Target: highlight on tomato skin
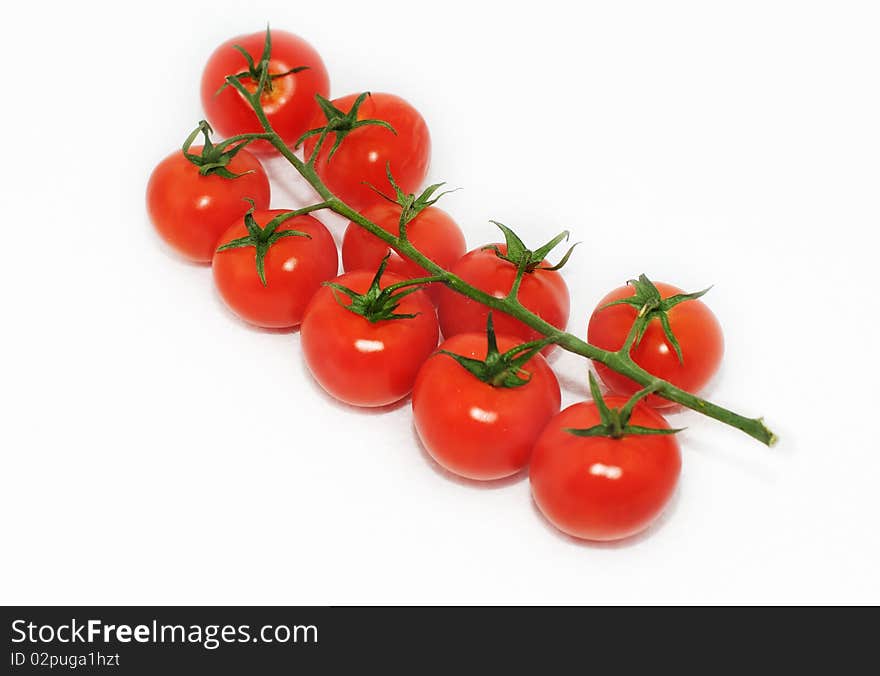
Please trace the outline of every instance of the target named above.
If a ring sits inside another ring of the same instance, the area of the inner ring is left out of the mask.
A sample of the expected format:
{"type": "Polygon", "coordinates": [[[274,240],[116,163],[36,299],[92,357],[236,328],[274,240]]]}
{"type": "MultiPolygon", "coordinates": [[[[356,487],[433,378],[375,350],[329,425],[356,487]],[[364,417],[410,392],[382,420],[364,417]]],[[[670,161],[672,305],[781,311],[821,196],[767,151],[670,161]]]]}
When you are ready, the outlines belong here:
{"type": "MultiPolygon", "coordinates": [[[[424,447],[435,461],[450,472],[469,479],[485,481],[508,477],[521,471],[528,463],[534,442],[552,416],[559,411],[561,400],[560,388],[556,376],[544,358],[538,353],[522,367],[529,375],[529,383],[513,388],[496,386],[483,382],[465,369],[449,356],[436,351],[421,367],[413,390],[412,405],[415,427],[424,447]]],[[[443,342],[439,349],[477,359],[485,359],[487,351],[487,338],[484,332],[457,335],[443,342]]],[[[497,338],[499,350],[503,353],[519,345],[522,341],[500,334],[497,338]]]]}
{"type": "MultiPolygon", "coordinates": [[[[429,129],[422,115],[405,99],[390,93],[374,92],[365,98],[358,111],[357,120],[375,119],[388,123],[394,132],[382,126],[362,126],[348,133],[330,159],[329,155],[336,137],[331,133],[323,144],[315,165],[317,173],[331,191],[350,206],[359,211],[368,206],[385,201],[370,185],[388,196],[395,193],[386,175],[388,167],[404,193],[415,193],[422,185],[427,175],[431,156],[431,139],[429,129]]],[[[359,94],[351,94],[331,101],[334,106],[346,113],[350,112],[359,94]]],[[[316,136],[311,136],[303,143],[305,156],[310,157],[318,140],[316,136]]],[[[323,127],[327,121],[325,114],[319,111],[312,119],[310,128],[323,127]]]]}
{"type": "MultiPolygon", "coordinates": [[[[424,209],[407,224],[406,228],[408,240],[416,249],[445,269],[451,267],[467,251],[464,234],[453,218],[446,212],[433,205],[424,209]]],[[[364,228],[355,223],[349,223],[345,232],[342,245],[342,261],[345,272],[361,269],[375,270],[389,250],[389,246],[364,228]]],[[[398,235],[402,208],[397,204],[382,202],[366,208],[362,213],[365,217],[391,234],[398,235]]],[[[395,251],[391,253],[388,263],[388,271],[407,279],[421,278],[429,274],[425,269],[395,251]]],[[[438,303],[441,284],[433,283],[424,288],[434,303],[438,303]]]]}
{"type": "MultiPolygon", "coordinates": [[[[256,251],[253,246],[215,251],[212,269],[215,286],[222,300],[231,311],[246,322],[264,328],[291,328],[300,324],[307,304],[323,282],[336,276],[338,269],[338,257],[335,241],[325,226],[310,215],[301,215],[284,221],[276,232],[298,231],[309,237],[294,236],[280,238],[269,247],[264,258],[265,286],[259,276],[255,262],[256,251]]],[[[226,231],[217,244],[222,245],[249,235],[243,218],[238,218],[226,231]]],[[[258,210],[252,214],[256,221],[262,228],[276,216],[287,213],[283,210],[258,210]]]]}
{"type": "MultiPolygon", "coordinates": [[[[681,348],[682,362],[665,335],[659,319],[650,321],[641,340],[631,351],[633,361],[648,372],[686,391],[697,394],[706,386],[719,369],[724,351],[724,339],[720,323],[706,304],[699,298],[678,303],[668,311],[669,325],[681,348]]],[[[635,291],[630,284],[613,290],[600,301],[590,317],[587,334],[588,342],[606,350],[617,350],[622,347],[638,313],[635,307],[625,304],[605,307],[608,303],[634,295],[635,291]]],[[[633,394],[642,387],[636,382],[598,362],[594,362],[597,373],[611,391],[623,395],[633,394]]],[[[663,299],[683,293],[678,287],[660,282],[654,282],[663,299]]],[[[644,402],[655,408],[674,408],[675,404],[657,395],[649,395],[644,402]]]]}
{"type": "MultiPolygon", "coordinates": [[[[201,175],[198,167],[185,157],[180,150],[171,153],[156,166],[149,179],[146,194],[148,215],[157,232],[167,244],[188,260],[199,263],[210,263],[219,238],[234,220],[243,216],[250,206],[244,198],[251,198],[259,209],[269,208],[270,186],[266,172],[257,158],[246,149],[240,149],[225,168],[234,174],[241,174],[238,178],[230,179],[217,174],[201,175]]],[[[195,154],[201,153],[202,146],[194,146],[189,150],[195,154]]]]}
{"type": "MultiPolygon", "coordinates": [[[[581,402],[568,407],[551,419],[534,446],[530,467],[530,480],[533,498],[540,511],[556,528],[576,538],[597,541],[612,541],[630,537],[646,529],[658,518],[669,503],[677,485],[681,468],[681,456],[678,442],[674,435],[628,435],[618,439],[606,437],[580,437],[567,432],[568,428],[585,429],[600,423],[600,415],[594,402],[581,402]]],[[[634,408],[630,423],[646,427],[668,429],[669,425],[659,413],[640,402],[634,408]]],[[[627,398],[608,395],[605,400],[609,407],[623,407],[627,398]]]]}
{"type": "MultiPolygon", "coordinates": [[[[556,270],[536,269],[524,275],[519,292],[519,300],[525,308],[561,330],[567,327],[570,309],[570,298],[568,288],[561,274],[556,270]]],[[[517,272],[515,266],[497,256],[493,247],[497,247],[504,254],[507,250],[506,244],[497,243],[471,250],[451,267],[450,271],[478,289],[497,297],[503,297],[508,294],[514,282],[517,272]]],[[[484,330],[490,309],[477,301],[444,287],[439,290],[438,313],[442,332],[445,339],[463,333],[480,332],[484,330]]],[[[525,342],[541,338],[542,334],[509,315],[499,311],[494,311],[496,332],[518,338],[525,342]]],[[[555,346],[550,345],[543,349],[545,355],[551,352],[555,346]]]]}
{"type": "MultiPolygon", "coordinates": [[[[363,407],[378,407],[392,404],[406,397],[412,390],[419,368],[437,346],[439,330],[433,305],[424,291],[420,290],[403,297],[395,311],[400,314],[414,314],[411,318],[382,320],[373,322],[345,308],[351,302],[345,295],[324,285],[315,294],[306,309],[301,328],[301,344],[306,365],[314,378],[328,394],[347,404],[363,407]]],[[[359,293],[366,293],[376,272],[356,271],[338,276],[334,281],[359,293]]],[[[393,273],[385,273],[381,280],[381,289],[406,280],[393,273]]]]}
{"type": "MultiPolygon", "coordinates": [[[[270,75],[279,75],[293,69],[306,66],[304,70],[271,79],[271,91],[265,91],[261,98],[263,109],[272,127],[289,146],[309,128],[309,124],[317,110],[316,93],[327,97],[330,87],[329,76],[320,54],[301,37],[286,31],[271,29],[271,55],[269,70],[270,75]]],[[[232,86],[225,86],[227,76],[248,71],[247,59],[233,46],[238,45],[247,51],[258,65],[264,49],[266,32],[261,31],[232,38],[219,45],[210,56],[203,71],[200,88],[202,105],[209,121],[220,135],[228,137],[244,133],[259,133],[264,131],[250,104],[232,86]]],[[[251,147],[257,154],[273,154],[277,152],[268,141],[258,140],[251,147]]],[[[257,83],[252,77],[242,77],[242,83],[251,92],[256,91],[257,83]]]]}

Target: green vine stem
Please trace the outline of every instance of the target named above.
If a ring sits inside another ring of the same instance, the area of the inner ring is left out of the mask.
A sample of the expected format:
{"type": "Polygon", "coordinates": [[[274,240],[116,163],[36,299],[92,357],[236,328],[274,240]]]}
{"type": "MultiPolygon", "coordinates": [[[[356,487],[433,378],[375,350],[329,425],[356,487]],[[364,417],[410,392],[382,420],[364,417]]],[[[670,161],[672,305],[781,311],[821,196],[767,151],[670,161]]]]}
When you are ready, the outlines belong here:
{"type": "Polygon", "coordinates": [[[251,105],[265,133],[254,136],[268,140],[321,197],[326,208],[359,225],[383,241],[405,257],[416,263],[451,289],[497,311],[504,312],[521,321],[567,351],[604,364],[659,396],[740,430],[768,446],[773,445],[778,438],[764,423],[762,418],[749,418],[683,390],[641,368],[632,360],[627,346],[617,351],[610,351],[599,348],[571,334],[558,329],[525,308],[518,299],[515,286],[506,297],[499,298],[480,290],[437,264],[418,250],[406,239],[405,234],[398,236],[383,229],[346,204],[332,193],[318,175],[312,163],[301,160],[273,129],[263,110],[260,98],[251,94],[235,76],[229,76],[226,81],[238,90],[251,105]]]}

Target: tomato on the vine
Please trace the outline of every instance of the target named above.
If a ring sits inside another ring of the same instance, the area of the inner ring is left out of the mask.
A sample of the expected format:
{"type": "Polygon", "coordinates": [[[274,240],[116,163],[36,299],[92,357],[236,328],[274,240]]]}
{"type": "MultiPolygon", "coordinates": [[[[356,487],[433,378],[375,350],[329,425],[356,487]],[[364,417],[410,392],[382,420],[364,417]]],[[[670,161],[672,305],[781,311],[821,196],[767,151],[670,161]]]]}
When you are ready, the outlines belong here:
{"type": "Polygon", "coordinates": [[[219,238],[234,220],[242,216],[249,208],[246,198],[252,199],[258,209],[269,208],[270,185],[265,171],[256,157],[243,148],[234,147],[230,150],[210,144],[210,127],[203,122],[187,141],[182,152],[177,151],[169,155],[156,166],[149,179],[146,196],[148,213],[151,221],[164,241],[183,256],[195,262],[206,263],[211,261],[219,238]],[[205,137],[205,146],[191,146],[192,141],[200,131],[205,137]]]}
{"type": "MultiPolygon", "coordinates": [[[[651,286],[658,292],[662,303],[671,299],[686,298],[666,310],[661,306],[653,311],[665,313],[671,337],[665,329],[660,315],[650,318],[640,339],[635,342],[630,354],[635,363],[652,374],[692,393],[696,393],[706,385],[719,368],[724,350],[723,334],[719,322],[709,308],[697,298],[705,292],[686,294],[676,287],[663,283],[654,283],[643,276],[629,285],[616,288],[601,300],[590,318],[588,329],[588,341],[604,350],[618,350],[623,346],[639,312],[638,306],[642,295],[652,293],[651,286]]],[[[629,395],[642,387],[634,381],[596,361],[596,369],[601,378],[613,392],[629,395]]],[[[660,408],[674,406],[674,403],[655,395],[646,398],[649,405],[660,408]]]]}
{"type": "Polygon", "coordinates": [[[285,218],[290,213],[282,210],[248,211],[228,229],[221,238],[213,259],[213,275],[217,290],[228,308],[245,321],[264,328],[288,328],[300,324],[307,304],[322,283],[337,276],[338,260],[335,242],[325,226],[308,214],[285,218]]]}
{"type": "MultiPolygon", "coordinates": [[[[427,175],[431,151],[431,142],[428,128],[421,114],[404,99],[389,93],[374,93],[370,95],[350,95],[328,102],[322,102],[323,110],[314,116],[310,126],[314,129],[325,127],[330,117],[335,131],[328,134],[321,146],[315,165],[317,173],[331,191],[350,206],[358,210],[382,200],[373,188],[387,194],[394,193],[386,174],[388,168],[403,192],[412,193],[419,188],[427,175]]],[[[304,142],[305,156],[310,158],[321,135],[312,133],[304,142]]]]}
{"type": "Polygon", "coordinates": [[[399,401],[410,393],[420,366],[436,348],[439,332],[434,307],[423,289],[403,288],[407,280],[392,274],[384,274],[381,266],[379,272],[357,271],[343,274],[317,291],[307,307],[301,328],[301,342],[306,364],[317,382],[332,396],[351,405],[367,407],[383,406],[399,401]]]}
{"type": "MultiPolygon", "coordinates": [[[[264,59],[268,58],[268,71],[260,101],[269,123],[287,144],[291,144],[308,129],[309,123],[318,108],[315,95],[327,96],[329,89],[329,77],[321,57],[313,47],[300,37],[284,31],[268,31],[235,37],[221,44],[210,56],[202,74],[201,87],[201,101],[208,119],[220,134],[227,137],[245,133],[260,133],[264,131],[250,103],[226,81],[227,76],[238,75],[242,84],[251,93],[256,92],[261,78],[264,59]]],[[[266,141],[258,139],[253,146],[256,152],[267,153],[275,149],[266,141]]]]}
{"type": "MultiPolygon", "coordinates": [[[[558,271],[543,264],[539,251],[533,252],[526,251],[522,255],[539,254],[527,266],[519,288],[518,297],[523,306],[557,328],[564,330],[568,322],[570,301],[567,285],[558,271]]],[[[498,298],[507,297],[517,276],[518,265],[510,259],[518,260],[508,240],[508,244],[492,244],[472,250],[453,265],[449,270],[471,285],[498,298]]],[[[479,332],[485,327],[489,308],[481,303],[443,286],[439,291],[438,313],[441,329],[446,338],[462,333],[479,332]]],[[[495,311],[495,327],[499,333],[529,341],[541,338],[541,334],[508,314],[495,311]]],[[[551,350],[550,346],[545,349],[545,353],[551,350]]]]}
{"type": "Polygon", "coordinates": [[[497,336],[497,350],[484,332],[457,335],[443,342],[439,350],[423,364],[415,384],[412,401],[415,425],[425,449],[444,468],[463,477],[479,480],[494,480],[515,474],[527,465],[534,442],[552,416],[559,411],[561,399],[559,383],[544,358],[536,353],[540,346],[509,353],[521,344],[518,340],[502,335],[497,336]],[[502,354],[511,355],[507,364],[498,361],[502,354]]]}
{"type": "MultiPolygon", "coordinates": [[[[679,446],[674,436],[663,434],[624,434],[618,438],[603,436],[577,436],[570,430],[587,430],[601,424],[602,417],[596,401],[577,403],[568,407],[551,419],[535,444],[530,465],[530,479],[533,497],[540,510],[552,524],[564,532],[578,538],[601,541],[623,539],[644,530],[661,514],[674,492],[680,472],[681,460],[679,446]]],[[[639,401],[633,409],[628,424],[655,430],[669,430],[669,426],[659,413],[639,401]]],[[[608,396],[604,402],[610,407],[623,407],[628,400],[618,396],[608,396]]]]}
{"type": "MultiPolygon", "coordinates": [[[[456,222],[444,211],[432,205],[422,210],[406,224],[407,240],[423,254],[447,270],[466,252],[465,237],[456,222]]],[[[350,223],[345,232],[342,245],[342,259],[344,270],[351,271],[360,269],[375,270],[390,250],[387,244],[356,223],[350,223]]],[[[364,216],[388,232],[397,236],[402,209],[400,205],[388,202],[373,204],[362,211],[364,216]]],[[[388,261],[388,270],[407,279],[423,277],[429,274],[420,266],[393,250],[388,261]]],[[[427,286],[426,291],[435,303],[439,300],[440,285],[435,283],[427,286]]]]}

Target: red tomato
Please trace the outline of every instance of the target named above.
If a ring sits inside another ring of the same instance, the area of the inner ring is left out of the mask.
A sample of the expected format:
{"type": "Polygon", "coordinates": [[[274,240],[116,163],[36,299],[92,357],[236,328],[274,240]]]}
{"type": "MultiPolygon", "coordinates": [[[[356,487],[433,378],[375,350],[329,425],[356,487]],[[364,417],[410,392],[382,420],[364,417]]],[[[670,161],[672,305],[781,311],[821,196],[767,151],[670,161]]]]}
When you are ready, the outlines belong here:
{"type": "MultiPolygon", "coordinates": [[[[289,236],[280,238],[269,247],[264,259],[266,286],[259,278],[256,265],[256,250],[254,245],[217,251],[213,259],[213,273],[216,286],[221,297],[230,310],[248,323],[267,328],[284,328],[296,326],[301,322],[306,305],[323,282],[335,277],[338,267],[336,245],[330,233],[319,221],[307,214],[284,221],[275,232],[296,231],[306,233],[311,237],[289,236]]],[[[249,235],[243,218],[239,218],[223,235],[218,244],[222,245],[249,235]]],[[[273,218],[286,212],[280,210],[255,211],[253,215],[258,225],[264,227],[273,218]]]]}
{"type": "MultiPolygon", "coordinates": [[[[318,109],[315,94],[326,96],[329,91],[329,77],[323,62],[316,50],[299,36],[279,30],[271,30],[270,75],[277,75],[302,66],[308,66],[305,70],[271,79],[271,90],[264,91],[261,97],[263,109],[274,130],[288,143],[293,143],[307,130],[310,121],[318,109]]],[[[224,87],[226,76],[250,71],[246,59],[233,45],[239,45],[248,52],[258,67],[264,48],[266,32],[259,32],[233,38],[220,45],[209,58],[202,75],[201,86],[202,104],[209,121],[217,132],[226,137],[240,134],[264,131],[249,103],[231,86],[224,87]]],[[[259,153],[275,152],[268,142],[260,140],[249,146],[259,153]]],[[[257,80],[249,76],[242,78],[242,83],[252,93],[257,90],[257,80]]]]}
{"type": "MultiPolygon", "coordinates": [[[[552,416],[559,411],[561,398],[558,382],[550,367],[539,353],[522,367],[532,376],[527,384],[512,388],[493,385],[480,381],[450,356],[437,352],[423,364],[415,384],[412,402],[416,429],[427,451],[442,466],[454,473],[467,478],[481,480],[497,479],[515,474],[527,465],[534,442],[552,416]]],[[[459,334],[441,344],[440,349],[476,359],[485,359],[487,352],[487,334],[459,334]]],[[[498,348],[502,353],[516,346],[521,341],[498,335],[498,348]]]]}
{"type": "MultiPolygon", "coordinates": [[[[584,429],[600,424],[600,416],[594,402],[583,402],[569,406],[551,420],[535,444],[530,465],[530,479],[533,497],[540,510],[554,526],[574,537],[601,541],[622,539],[642,531],[658,517],[671,498],[680,474],[681,460],[678,442],[673,435],[630,435],[617,439],[605,437],[578,437],[564,430],[569,428],[584,429]]],[[[666,421],[649,407],[639,402],[633,412],[629,424],[668,429],[666,421]]],[[[622,407],[626,398],[609,396],[605,400],[609,407],[622,407]]]]}
{"type": "MultiPolygon", "coordinates": [[[[447,213],[438,208],[432,206],[426,208],[407,224],[407,235],[410,242],[427,257],[446,269],[452,266],[466,251],[466,242],[461,229],[447,213]]],[[[389,251],[389,246],[377,237],[355,223],[350,223],[345,232],[342,247],[343,268],[347,271],[360,269],[375,271],[389,251]]],[[[402,209],[399,205],[385,202],[370,206],[362,212],[364,216],[390,233],[397,235],[399,231],[399,221],[402,209]]],[[[388,261],[388,271],[409,279],[423,277],[429,274],[420,266],[394,251],[388,261]]],[[[438,301],[441,284],[431,284],[425,288],[433,302],[438,301]]]]}
{"type": "MultiPolygon", "coordinates": [[[[640,343],[632,348],[631,355],[635,363],[654,375],[668,381],[682,389],[695,393],[704,387],[719,368],[724,349],[722,328],[710,309],[699,299],[680,302],[668,311],[670,327],[679,344],[683,358],[681,362],[672,346],[668,343],[660,321],[656,318],[649,323],[640,343]]],[[[607,350],[616,350],[622,347],[639,310],[630,305],[617,305],[602,309],[607,303],[634,295],[635,291],[632,286],[628,285],[614,290],[601,300],[589,321],[588,342],[607,350]]],[[[642,386],[596,361],[596,370],[609,389],[620,394],[633,394],[642,386]]],[[[682,293],[679,288],[659,282],[655,284],[663,299],[682,293]]],[[[655,395],[649,395],[645,402],[655,407],[675,407],[674,403],[655,395]]]]}
{"type": "MultiPolygon", "coordinates": [[[[270,186],[266,173],[257,159],[246,149],[241,149],[226,167],[231,173],[244,175],[232,179],[213,174],[202,176],[198,167],[177,151],[168,156],[154,170],[147,185],[147,207],[150,219],[161,237],[180,254],[195,262],[207,263],[211,261],[219,238],[234,220],[243,216],[250,206],[243,198],[251,198],[258,209],[269,208],[270,186]]],[[[190,150],[195,154],[201,153],[202,147],[196,146],[190,150]]]]}
{"type": "MultiPolygon", "coordinates": [[[[520,288],[519,299],[526,308],[554,326],[564,330],[568,321],[570,305],[568,288],[559,272],[542,269],[536,269],[525,274],[520,288]]],[[[470,251],[449,269],[470,284],[497,297],[503,297],[508,294],[516,276],[516,269],[513,264],[497,257],[494,250],[481,248],[470,251]]],[[[489,309],[480,303],[444,287],[439,292],[438,312],[441,329],[446,338],[462,333],[480,332],[485,330],[489,309]]],[[[494,311],[495,328],[498,333],[515,337],[525,342],[541,338],[541,334],[505,313],[494,311]]],[[[503,254],[507,252],[506,244],[496,244],[503,254]]],[[[545,354],[552,350],[550,346],[544,350],[545,354]]]]}
{"type": "MultiPolygon", "coordinates": [[[[372,322],[339,304],[350,305],[351,301],[346,295],[325,286],[318,290],[307,307],[301,329],[301,341],[306,364],[317,381],[329,394],[346,403],[358,406],[373,407],[391,404],[407,396],[412,389],[419,368],[436,347],[439,335],[435,311],[427,295],[421,290],[404,297],[395,312],[401,314],[416,314],[413,318],[383,320],[372,322]]],[[[364,293],[369,288],[375,272],[357,271],[341,275],[334,281],[358,293],[364,293]]],[[[393,274],[384,274],[381,281],[382,289],[405,280],[393,274]]]]}
{"type": "MultiPolygon", "coordinates": [[[[357,120],[374,119],[385,121],[393,127],[396,134],[384,127],[373,125],[362,126],[348,133],[331,159],[327,159],[336,134],[329,135],[322,146],[315,169],[329,189],[350,206],[358,210],[383,200],[365,182],[371,184],[384,193],[393,196],[394,191],[386,176],[386,164],[390,164],[391,173],[404,193],[415,193],[426,177],[430,160],[431,144],[428,128],[420,113],[402,98],[386,93],[374,93],[364,100],[358,112],[357,120]]],[[[350,111],[357,95],[349,95],[332,101],[335,107],[346,113],[350,111]]],[[[319,137],[313,135],[304,142],[306,158],[311,154],[319,137]]],[[[326,125],[326,117],[322,112],[315,115],[310,125],[311,129],[326,125]]]]}

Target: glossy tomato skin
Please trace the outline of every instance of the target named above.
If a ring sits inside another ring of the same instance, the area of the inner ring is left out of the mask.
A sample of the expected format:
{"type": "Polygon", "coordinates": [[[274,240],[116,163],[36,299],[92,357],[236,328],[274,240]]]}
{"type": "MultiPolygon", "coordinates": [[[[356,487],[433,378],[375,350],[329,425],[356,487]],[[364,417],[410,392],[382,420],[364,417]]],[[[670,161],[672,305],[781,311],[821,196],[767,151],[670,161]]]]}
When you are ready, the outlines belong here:
{"type": "MultiPolygon", "coordinates": [[[[525,275],[520,288],[519,299],[525,307],[556,327],[564,330],[567,324],[570,310],[570,299],[567,285],[559,272],[538,269],[525,275]]],[[[492,248],[477,248],[468,253],[452,266],[451,271],[472,285],[497,297],[503,297],[508,294],[516,276],[516,268],[509,262],[498,258],[492,248]]],[[[477,333],[485,331],[489,309],[484,305],[444,287],[439,291],[438,314],[442,332],[445,338],[464,333],[477,333]]],[[[523,342],[540,338],[541,334],[505,313],[493,311],[493,317],[496,332],[518,338],[523,342]]],[[[499,249],[506,254],[506,245],[496,244],[499,249]]],[[[544,349],[545,354],[552,350],[552,346],[544,349]]]]}
{"type": "MultiPolygon", "coordinates": [[[[535,441],[551,417],[559,411],[561,399],[558,381],[544,358],[537,354],[523,368],[532,375],[528,383],[516,388],[494,387],[477,379],[452,358],[437,352],[423,364],[414,387],[412,403],[416,429],[426,450],[441,466],[458,475],[474,480],[493,480],[516,474],[527,465],[535,441]]],[[[440,348],[463,356],[484,359],[486,355],[486,334],[459,334],[443,342],[440,348]]],[[[504,336],[497,336],[500,352],[510,350],[522,341],[504,336]]]]}
{"type": "MultiPolygon", "coordinates": [[[[466,252],[465,237],[456,222],[444,211],[436,207],[427,207],[407,224],[407,236],[412,245],[443,268],[448,269],[466,252]]],[[[361,269],[375,271],[390,249],[382,240],[355,223],[350,223],[345,232],[342,247],[343,270],[350,271],[361,269]]],[[[368,207],[362,212],[364,216],[390,233],[397,235],[399,231],[399,221],[402,209],[399,205],[383,202],[368,207]]],[[[394,251],[389,258],[387,270],[407,279],[423,277],[429,274],[425,269],[394,251]]],[[[427,285],[426,290],[434,303],[438,301],[441,284],[427,285]]]]}
{"type": "MultiPolygon", "coordinates": [[[[265,170],[255,156],[243,148],[226,166],[232,173],[245,174],[232,180],[216,175],[201,176],[198,167],[193,164],[179,151],[172,153],[159,163],[152,173],[147,186],[146,200],[149,217],[160,236],[178,253],[194,262],[207,263],[211,261],[219,238],[234,220],[242,216],[251,207],[244,198],[252,199],[258,209],[269,208],[270,186],[265,170]]],[[[190,151],[200,155],[202,147],[195,146],[190,151]]]]}
{"type": "MultiPolygon", "coordinates": [[[[718,370],[724,351],[723,335],[719,322],[711,311],[700,299],[683,302],[673,307],[668,313],[671,328],[679,343],[683,358],[681,364],[674,350],[668,343],[659,320],[651,320],[639,345],[633,348],[631,355],[636,364],[653,374],[689,392],[696,393],[704,387],[718,370]]],[[[633,295],[634,289],[629,285],[614,290],[601,300],[590,319],[588,329],[588,342],[607,350],[616,350],[621,347],[637,315],[637,308],[625,304],[602,309],[607,303],[633,295]]],[[[641,388],[636,382],[596,362],[595,367],[600,377],[613,392],[629,395],[641,388]]],[[[663,283],[654,283],[664,299],[683,292],[676,287],[663,283]]],[[[645,401],[655,408],[672,407],[675,403],[651,394],[645,401]]]]}
{"type": "MultiPolygon", "coordinates": [[[[336,135],[328,136],[317,159],[316,170],[329,189],[350,206],[357,210],[385,200],[363,182],[371,184],[388,196],[394,196],[394,191],[386,176],[386,164],[389,163],[394,178],[405,193],[416,193],[426,177],[430,161],[431,145],[429,130],[420,113],[404,99],[389,93],[374,93],[364,100],[358,112],[358,119],[378,119],[389,123],[396,130],[396,135],[384,127],[373,125],[363,126],[349,133],[328,162],[328,156],[336,135]]],[[[357,96],[353,94],[335,100],[331,103],[344,112],[349,112],[357,96]]],[[[314,136],[304,141],[305,156],[310,157],[318,138],[314,136]]],[[[309,126],[315,129],[326,124],[324,113],[317,113],[309,126]]]]}
{"type": "MultiPolygon", "coordinates": [[[[648,527],[661,513],[673,495],[681,469],[679,444],[673,435],[629,436],[618,439],[603,437],[578,437],[566,432],[565,428],[584,429],[599,424],[600,418],[594,402],[581,402],[568,407],[551,420],[535,444],[530,465],[530,479],[533,497],[540,510],[553,525],[571,536],[594,541],[610,541],[632,536],[648,527]]],[[[640,403],[635,407],[630,424],[668,429],[666,421],[650,407],[640,403]]],[[[612,407],[621,407],[627,399],[608,395],[605,402],[612,407]]]]}
{"type": "MultiPolygon", "coordinates": [[[[311,216],[302,215],[283,222],[276,232],[294,230],[308,234],[310,238],[294,236],[278,239],[267,251],[264,261],[264,268],[267,285],[263,286],[256,268],[254,247],[235,248],[216,252],[213,261],[213,274],[216,288],[227,307],[246,322],[265,328],[290,328],[300,324],[307,304],[323,282],[335,277],[338,269],[338,258],[335,242],[326,227],[311,216]]],[[[249,235],[243,218],[239,218],[220,239],[219,245],[249,235]]],[[[256,223],[263,227],[274,217],[285,212],[281,210],[254,211],[256,223]]]]}
{"type": "MultiPolygon", "coordinates": [[[[386,320],[373,323],[339,305],[331,288],[324,286],[318,290],[307,307],[301,330],[302,349],[307,366],[320,385],[336,399],[355,406],[370,407],[384,406],[401,400],[411,392],[420,366],[435,349],[440,334],[433,306],[424,291],[418,291],[403,298],[396,312],[402,314],[417,314],[415,318],[386,320]]],[[[342,285],[363,294],[369,287],[375,272],[356,271],[342,275],[335,280],[342,285]]],[[[382,279],[381,288],[403,281],[399,276],[385,273],[382,279]]],[[[350,301],[345,294],[338,293],[339,300],[347,305],[350,301]]]]}
{"type": "MultiPolygon", "coordinates": [[[[269,69],[270,74],[278,74],[300,66],[308,66],[308,69],[272,80],[272,92],[265,92],[262,97],[263,108],[272,127],[288,143],[294,142],[309,128],[309,124],[318,109],[315,94],[327,96],[329,92],[329,77],[321,57],[314,48],[301,38],[288,32],[272,29],[272,48],[269,69]]],[[[241,134],[264,131],[251,107],[233,87],[229,86],[217,93],[225,81],[225,76],[247,71],[247,61],[233,46],[240,44],[258,63],[264,49],[265,31],[231,38],[219,46],[210,56],[202,74],[201,87],[201,100],[207,118],[216,132],[225,137],[241,134]]],[[[262,154],[276,152],[268,142],[258,141],[249,146],[256,152],[262,154]]],[[[241,80],[252,93],[256,88],[256,83],[248,78],[241,80]]]]}

